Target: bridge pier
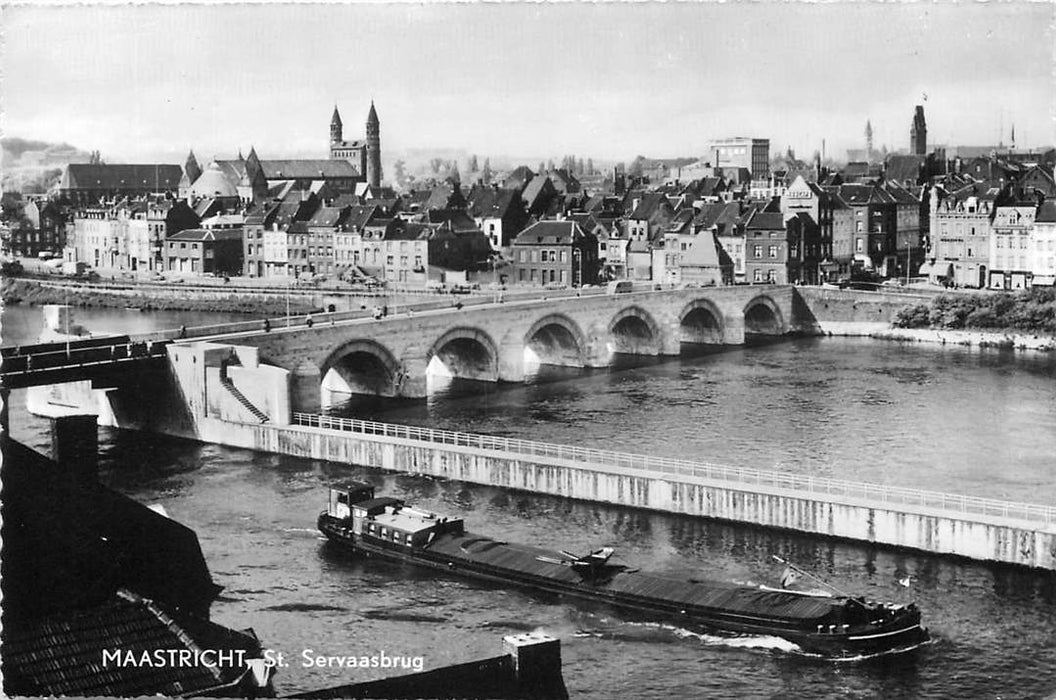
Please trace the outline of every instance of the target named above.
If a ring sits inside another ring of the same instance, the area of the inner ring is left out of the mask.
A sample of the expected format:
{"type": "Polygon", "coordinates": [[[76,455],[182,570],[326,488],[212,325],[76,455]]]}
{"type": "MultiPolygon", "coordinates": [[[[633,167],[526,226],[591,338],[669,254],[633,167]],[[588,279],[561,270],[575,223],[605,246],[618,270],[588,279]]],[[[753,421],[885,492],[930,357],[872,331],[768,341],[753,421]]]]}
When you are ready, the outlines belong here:
{"type": "Polygon", "coordinates": [[[743,316],[724,316],[723,321],[722,343],[728,345],[743,345],[745,342],[745,326],[743,316]]]}
{"type": "Polygon", "coordinates": [[[525,349],[523,343],[506,340],[499,346],[498,369],[498,381],[503,382],[523,382],[525,378],[525,368],[524,357],[525,349]]]}
{"type": "Polygon", "coordinates": [[[395,395],[404,398],[422,398],[427,396],[427,363],[424,359],[417,357],[405,357],[401,362],[401,373],[395,380],[395,395]]]}
{"type": "Polygon", "coordinates": [[[321,369],[310,361],[303,361],[290,374],[290,389],[292,409],[296,411],[317,412],[321,410],[322,390],[322,382],[321,369]]]}

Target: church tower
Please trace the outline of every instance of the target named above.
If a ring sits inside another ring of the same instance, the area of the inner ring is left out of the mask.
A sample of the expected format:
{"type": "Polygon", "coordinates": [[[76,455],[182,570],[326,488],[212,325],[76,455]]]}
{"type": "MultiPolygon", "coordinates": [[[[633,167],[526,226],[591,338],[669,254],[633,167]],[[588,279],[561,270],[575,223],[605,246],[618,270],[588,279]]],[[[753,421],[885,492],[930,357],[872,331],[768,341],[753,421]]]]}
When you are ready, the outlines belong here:
{"type": "Polygon", "coordinates": [[[330,126],[330,143],[333,144],[340,143],[343,139],[343,126],[336,104],[335,107],[330,126]]]}
{"type": "Polygon", "coordinates": [[[917,105],[911,128],[911,136],[910,150],[912,155],[926,155],[926,136],[927,132],[923,107],[922,105],[917,105]]]}
{"type": "Polygon", "coordinates": [[[376,110],[372,101],[366,124],[367,169],[367,183],[373,187],[379,187],[381,182],[380,130],[380,124],[376,110]]]}

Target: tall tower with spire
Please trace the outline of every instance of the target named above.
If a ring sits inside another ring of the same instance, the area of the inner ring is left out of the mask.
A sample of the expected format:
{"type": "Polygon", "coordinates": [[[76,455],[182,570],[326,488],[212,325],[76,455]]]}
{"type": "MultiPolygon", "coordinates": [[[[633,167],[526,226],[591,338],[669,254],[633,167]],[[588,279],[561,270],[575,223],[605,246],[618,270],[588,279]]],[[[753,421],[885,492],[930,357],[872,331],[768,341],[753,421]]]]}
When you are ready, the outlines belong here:
{"type": "Polygon", "coordinates": [[[367,183],[373,187],[379,187],[381,182],[380,128],[380,124],[375,107],[372,101],[366,124],[367,168],[367,183]]]}
{"type": "Polygon", "coordinates": [[[917,105],[912,123],[910,137],[910,148],[911,154],[921,156],[926,155],[927,129],[922,105],[917,105]]]}
{"type": "Polygon", "coordinates": [[[330,143],[335,144],[341,142],[343,139],[343,126],[337,106],[335,105],[332,118],[330,125],[330,143]]]}

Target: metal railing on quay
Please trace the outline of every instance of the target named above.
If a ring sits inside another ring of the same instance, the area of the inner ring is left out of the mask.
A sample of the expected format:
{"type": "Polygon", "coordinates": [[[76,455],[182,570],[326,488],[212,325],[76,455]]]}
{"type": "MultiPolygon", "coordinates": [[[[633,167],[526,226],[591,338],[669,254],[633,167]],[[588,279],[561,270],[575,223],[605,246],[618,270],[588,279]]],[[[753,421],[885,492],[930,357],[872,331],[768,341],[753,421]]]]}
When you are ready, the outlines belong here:
{"type": "Polygon", "coordinates": [[[1049,523],[1056,522],[1056,508],[1034,504],[1007,502],[993,499],[801,475],[695,462],[604,450],[483,435],[299,412],[292,415],[294,425],[390,437],[432,443],[491,450],[531,456],[551,457],[603,467],[610,466],[689,476],[736,483],[769,486],[815,494],[833,495],[877,501],[887,504],[920,506],[959,513],[983,515],[1049,523]]]}

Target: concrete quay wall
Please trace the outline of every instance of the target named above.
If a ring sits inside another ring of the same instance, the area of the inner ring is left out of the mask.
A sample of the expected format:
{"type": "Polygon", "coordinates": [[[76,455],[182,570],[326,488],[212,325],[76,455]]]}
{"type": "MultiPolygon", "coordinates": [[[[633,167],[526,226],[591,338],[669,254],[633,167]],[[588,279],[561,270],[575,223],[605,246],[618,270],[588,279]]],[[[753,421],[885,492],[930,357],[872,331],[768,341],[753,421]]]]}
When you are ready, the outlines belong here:
{"type": "Polygon", "coordinates": [[[581,463],[555,457],[546,457],[319,428],[238,424],[208,420],[200,423],[204,439],[262,451],[445,478],[597,502],[718,519],[981,560],[1056,570],[1056,524],[973,514],[786,489],[771,486],[707,479],[691,475],[658,473],[626,468],[581,463]]]}

